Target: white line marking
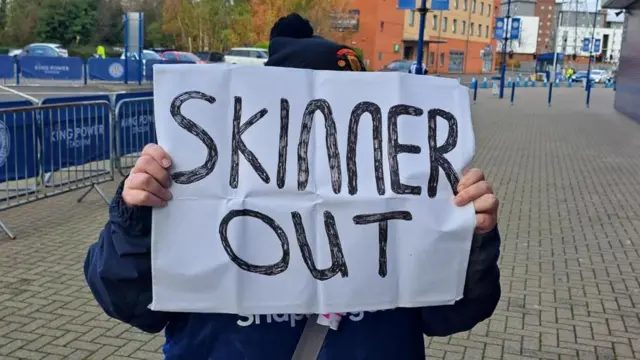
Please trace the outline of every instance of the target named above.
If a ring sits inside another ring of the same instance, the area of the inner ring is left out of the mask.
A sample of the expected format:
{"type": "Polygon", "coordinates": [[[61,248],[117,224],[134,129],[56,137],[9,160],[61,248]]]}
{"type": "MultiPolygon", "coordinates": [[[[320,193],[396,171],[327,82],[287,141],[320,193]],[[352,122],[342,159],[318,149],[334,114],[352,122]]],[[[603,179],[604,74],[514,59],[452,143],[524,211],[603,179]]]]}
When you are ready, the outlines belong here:
{"type": "Polygon", "coordinates": [[[24,93],[14,90],[4,86],[0,85],[0,89],[19,96],[24,98],[34,103],[34,105],[39,104],[40,101],[37,99],[24,93]]]}

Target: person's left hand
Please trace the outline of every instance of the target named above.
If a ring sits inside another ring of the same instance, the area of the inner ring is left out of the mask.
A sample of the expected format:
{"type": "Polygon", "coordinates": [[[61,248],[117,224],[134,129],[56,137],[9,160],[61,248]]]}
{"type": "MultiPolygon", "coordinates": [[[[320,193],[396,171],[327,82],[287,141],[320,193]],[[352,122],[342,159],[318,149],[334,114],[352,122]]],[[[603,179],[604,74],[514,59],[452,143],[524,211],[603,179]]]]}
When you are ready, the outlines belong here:
{"type": "Polygon", "coordinates": [[[463,177],[460,180],[457,188],[458,194],[454,199],[456,206],[463,206],[473,202],[476,213],[476,223],[475,234],[483,234],[493,230],[497,223],[499,203],[493,192],[492,186],[485,180],[485,175],[480,169],[474,168],[463,173],[463,177]]]}

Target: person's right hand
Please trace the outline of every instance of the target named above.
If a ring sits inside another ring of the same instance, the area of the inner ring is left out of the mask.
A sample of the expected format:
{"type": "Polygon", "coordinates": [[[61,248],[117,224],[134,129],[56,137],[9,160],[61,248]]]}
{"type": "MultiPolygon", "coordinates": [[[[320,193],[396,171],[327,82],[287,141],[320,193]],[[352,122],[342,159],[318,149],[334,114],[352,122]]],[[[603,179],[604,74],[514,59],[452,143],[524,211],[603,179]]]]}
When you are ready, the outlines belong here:
{"type": "Polygon", "coordinates": [[[169,188],[171,184],[171,178],[168,170],[171,165],[171,161],[166,151],[158,145],[154,144],[148,144],[144,148],[140,157],[131,171],[124,184],[122,195],[124,202],[129,206],[165,207],[172,196],[169,188]]]}

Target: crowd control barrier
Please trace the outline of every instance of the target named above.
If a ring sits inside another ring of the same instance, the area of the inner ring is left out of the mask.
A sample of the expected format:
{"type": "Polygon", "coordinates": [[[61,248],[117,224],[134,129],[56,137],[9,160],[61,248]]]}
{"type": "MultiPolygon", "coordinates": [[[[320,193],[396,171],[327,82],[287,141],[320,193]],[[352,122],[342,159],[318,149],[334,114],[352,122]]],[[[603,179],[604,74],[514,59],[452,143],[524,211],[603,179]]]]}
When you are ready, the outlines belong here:
{"type": "MultiPolygon", "coordinates": [[[[113,140],[111,129],[113,124],[111,103],[106,101],[88,101],[83,102],[56,104],[14,104],[9,107],[0,108],[0,211],[56,195],[83,188],[88,189],[79,197],[78,202],[82,201],[93,189],[108,203],[108,199],[97,185],[114,179],[113,163],[111,159],[113,151],[113,140]]],[[[1,220],[0,227],[13,239],[14,235],[1,220]]]]}
{"type": "Polygon", "coordinates": [[[154,118],[153,100],[152,96],[137,98],[126,98],[118,101],[115,110],[116,126],[115,165],[121,175],[125,176],[128,171],[134,166],[136,161],[145,145],[156,142],[156,138],[154,118]]]}

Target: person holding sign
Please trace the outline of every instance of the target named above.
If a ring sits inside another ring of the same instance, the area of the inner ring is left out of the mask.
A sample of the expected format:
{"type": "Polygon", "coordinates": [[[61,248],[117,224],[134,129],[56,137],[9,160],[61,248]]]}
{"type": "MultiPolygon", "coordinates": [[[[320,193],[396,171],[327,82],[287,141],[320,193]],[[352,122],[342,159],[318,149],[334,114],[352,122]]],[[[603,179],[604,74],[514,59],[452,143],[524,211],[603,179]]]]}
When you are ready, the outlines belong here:
{"type": "MultiPolygon", "coordinates": [[[[182,184],[203,177],[203,172],[171,172],[173,158],[159,145],[151,144],[146,146],[128,177],[120,185],[109,208],[109,219],[96,244],[90,247],[85,263],[85,277],[93,294],[107,315],[150,333],[165,331],[166,343],[163,349],[167,360],[236,360],[299,360],[386,359],[421,360],[425,358],[423,336],[445,336],[472,329],[475,325],[491,316],[501,296],[498,264],[500,237],[497,228],[498,202],[482,171],[476,168],[465,172],[459,181],[451,182],[455,205],[463,207],[472,203],[475,209],[475,224],[462,297],[451,305],[416,307],[399,307],[383,311],[338,313],[315,315],[293,314],[247,315],[196,312],[154,311],[149,308],[153,301],[151,247],[152,209],[168,209],[172,198],[172,183],[182,184]],[[336,330],[327,331],[327,326],[315,327],[319,321],[336,330]]],[[[365,66],[352,49],[315,36],[309,22],[295,13],[279,20],[272,29],[268,66],[319,70],[366,71],[365,66]]],[[[374,222],[372,217],[359,215],[353,221],[363,224],[374,222]]],[[[314,277],[320,278],[327,274],[316,268],[314,277]]],[[[381,234],[388,231],[382,221],[378,221],[381,234]]],[[[424,233],[415,233],[415,238],[423,239],[424,233]]],[[[206,298],[212,303],[223,299],[206,298]]],[[[305,230],[296,227],[297,236],[305,230]]],[[[190,262],[191,258],[180,258],[179,261],[190,262]]],[[[154,214],[154,222],[163,222],[154,214]]],[[[181,119],[178,105],[176,118],[181,119]]],[[[242,142],[243,147],[256,145],[242,142]]],[[[380,268],[380,277],[387,275],[380,268]]],[[[439,167],[447,159],[441,158],[439,167]]],[[[227,226],[220,225],[221,233],[227,226]]]]}

